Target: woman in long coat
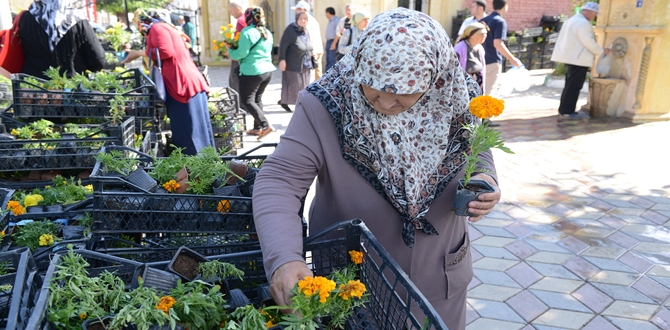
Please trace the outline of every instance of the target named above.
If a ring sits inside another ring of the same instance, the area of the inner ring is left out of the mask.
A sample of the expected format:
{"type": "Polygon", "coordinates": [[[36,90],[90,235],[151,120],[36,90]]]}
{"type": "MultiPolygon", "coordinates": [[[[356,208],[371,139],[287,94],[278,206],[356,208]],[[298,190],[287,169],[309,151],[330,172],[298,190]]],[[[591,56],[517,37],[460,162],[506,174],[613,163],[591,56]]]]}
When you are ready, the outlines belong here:
{"type": "Polygon", "coordinates": [[[280,104],[285,111],[292,112],[288,105],[292,105],[296,104],[299,92],[306,88],[310,81],[310,70],[313,69],[311,60],[313,47],[306,29],[308,23],[309,15],[305,12],[296,13],[296,21],[287,26],[282,36],[279,46],[279,68],[282,72],[282,90],[280,104]]]}

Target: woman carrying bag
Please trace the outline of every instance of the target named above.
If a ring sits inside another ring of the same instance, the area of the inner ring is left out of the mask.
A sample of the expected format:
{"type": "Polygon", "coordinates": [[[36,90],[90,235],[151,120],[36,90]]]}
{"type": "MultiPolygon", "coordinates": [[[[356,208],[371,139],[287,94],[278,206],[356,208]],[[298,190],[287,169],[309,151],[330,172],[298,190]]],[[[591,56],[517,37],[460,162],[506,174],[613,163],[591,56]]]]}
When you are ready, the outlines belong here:
{"type": "Polygon", "coordinates": [[[312,53],[313,47],[306,29],[309,17],[306,12],[301,12],[296,15],[296,21],[290,24],[285,30],[282,36],[279,46],[279,68],[282,72],[282,88],[281,99],[279,103],[285,111],[292,112],[289,106],[296,104],[298,93],[309,85],[310,81],[310,72],[313,68],[312,63],[312,53]]]}
{"type": "Polygon", "coordinates": [[[176,147],[185,148],[184,154],[195,155],[203,148],[215,145],[207,104],[208,85],[191,58],[187,47],[179,31],[171,25],[166,22],[154,11],[144,12],[140,10],[136,13],[138,28],[146,40],[146,51],[126,50],[129,54],[122,64],[128,63],[142,56],[151,56],[151,61],[158,65],[157,53],[160,57],[161,69],[166,98],[165,103],[171,123],[173,143],[176,147]]]}

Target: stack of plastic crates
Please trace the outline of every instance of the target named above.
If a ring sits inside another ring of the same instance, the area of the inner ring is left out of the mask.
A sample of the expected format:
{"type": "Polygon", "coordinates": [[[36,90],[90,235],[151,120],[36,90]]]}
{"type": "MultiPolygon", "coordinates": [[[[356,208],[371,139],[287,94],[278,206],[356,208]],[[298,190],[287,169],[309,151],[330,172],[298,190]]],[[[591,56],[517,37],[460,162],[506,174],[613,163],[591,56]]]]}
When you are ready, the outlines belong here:
{"type": "Polygon", "coordinates": [[[0,328],[7,329],[16,329],[20,330],[32,328],[27,327],[28,319],[33,313],[38,301],[40,290],[42,290],[43,284],[42,278],[38,273],[30,251],[26,248],[0,253],[0,328]]]}
{"type": "Polygon", "coordinates": [[[219,97],[208,102],[208,107],[210,114],[210,119],[214,136],[215,148],[219,150],[224,147],[229,154],[243,148],[243,136],[246,125],[246,117],[244,112],[240,108],[238,94],[232,89],[228,87],[223,89],[218,93],[219,97]]]}

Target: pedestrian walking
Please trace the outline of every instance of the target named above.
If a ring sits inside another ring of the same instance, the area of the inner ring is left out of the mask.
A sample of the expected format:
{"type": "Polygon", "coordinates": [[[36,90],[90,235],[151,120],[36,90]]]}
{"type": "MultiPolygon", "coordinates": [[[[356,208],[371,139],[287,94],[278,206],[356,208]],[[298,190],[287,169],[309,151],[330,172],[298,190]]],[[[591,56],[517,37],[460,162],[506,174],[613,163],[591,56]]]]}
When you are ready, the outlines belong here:
{"type": "Polygon", "coordinates": [[[248,130],[247,134],[256,136],[260,139],[274,130],[266,118],[263,109],[262,96],[276,69],[272,61],[273,36],[267,28],[262,8],[254,6],[246,9],[244,15],[247,26],[241,32],[237,49],[227,44],[229,54],[231,58],[240,62],[239,73],[240,100],[245,109],[254,119],[253,129],[248,130]]]}
{"type": "Polygon", "coordinates": [[[296,5],[291,7],[291,9],[294,9],[296,13],[301,12],[306,12],[308,15],[308,23],[307,30],[311,41],[314,48],[313,50],[313,54],[316,60],[316,66],[314,69],[314,78],[318,79],[322,76],[321,64],[324,53],[324,48],[321,36],[321,31],[320,26],[318,22],[309,12],[311,7],[306,1],[300,0],[296,5]]]}
{"type": "Polygon", "coordinates": [[[285,111],[292,112],[289,105],[295,105],[299,93],[310,83],[310,72],[313,68],[312,57],[313,46],[308,35],[306,28],[308,24],[309,15],[305,12],[296,13],[296,21],[290,24],[285,30],[282,36],[279,46],[279,68],[282,72],[282,86],[281,99],[279,103],[285,111]]]}
{"type": "Polygon", "coordinates": [[[592,2],[587,2],[582,8],[580,13],[576,14],[565,22],[560,31],[551,57],[551,61],[564,63],[567,70],[564,88],[561,95],[561,99],[558,111],[561,118],[572,119],[587,119],[590,117],[588,113],[580,110],[576,112],[576,105],[589,68],[593,66],[595,57],[601,54],[609,54],[610,48],[603,48],[596,43],[592,22],[597,16],[599,12],[599,7],[598,3],[592,2]]]}
{"type": "Polygon", "coordinates": [[[352,16],[351,23],[351,27],[345,30],[338,46],[338,53],[340,54],[340,58],[344,57],[351,49],[353,45],[366,28],[371,18],[367,12],[363,12],[359,11],[352,16]]]}
{"type": "Polygon", "coordinates": [[[61,73],[71,77],[78,73],[88,71],[100,71],[105,66],[105,53],[101,44],[89,23],[84,12],[75,8],[73,0],[35,0],[30,6],[28,10],[21,13],[18,23],[19,30],[18,35],[20,39],[24,55],[23,73],[44,79],[48,79],[43,72],[51,67],[60,68],[61,73]]]}
{"type": "Polygon", "coordinates": [[[339,41],[342,37],[342,33],[346,30],[349,30],[351,27],[351,19],[353,15],[356,11],[355,10],[355,6],[352,4],[347,4],[345,7],[345,18],[341,19],[336,29],[336,35],[332,45],[331,43],[331,50],[336,50],[336,62],[344,55],[337,52],[337,48],[339,45],[339,41]]]}
{"type": "Polygon", "coordinates": [[[493,7],[494,11],[490,14],[482,18],[481,22],[485,23],[489,28],[488,36],[484,42],[483,46],[485,51],[486,67],[486,80],[484,93],[489,96],[494,89],[502,68],[502,58],[505,57],[514,66],[521,66],[522,64],[520,60],[511,54],[505,45],[505,41],[507,36],[507,24],[503,16],[507,13],[509,8],[507,0],[493,0],[493,7]]]}
{"type": "Polygon", "coordinates": [[[461,67],[477,82],[482,90],[484,89],[486,73],[485,56],[485,51],[482,45],[487,36],[488,31],[485,24],[477,22],[475,22],[466,27],[463,34],[456,40],[454,48],[458,56],[461,67]]]}
{"type": "Polygon", "coordinates": [[[336,36],[337,31],[337,27],[340,21],[340,17],[336,16],[335,8],[329,6],[326,10],[326,16],[328,19],[328,23],[325,34],[326,40],[325,52],[326,54],[326,67],[325,71],[327,71],[334,65],[336,61],[337,45],[334,41],[336,36]]]}
{"type": "Polygon", "coordinates": [[[459,29],[458,35],[461,36],[464,32],[466,27],[473,23],[478,22],[484,17],[486,16],[486,1],[482,0],[475,0],[470,4],[469,9],[470,13],[472,16],[465,19],[461,25],[459,29]]]}
{"type": "MultiPolygon", "coordinates": [[[[229,14],[236,19],[235,27],[236,25],[236,32],[240,32],[247,26],[246,21],[244,15],[245,8],[242,7],[242,5],[236,2],[230,2],[228,8],[229,14]]],[[[231,61],[229,76],[229,87],[236,91],[240,95],[239,82],[239,62],[233,59],[231,61]]]]}

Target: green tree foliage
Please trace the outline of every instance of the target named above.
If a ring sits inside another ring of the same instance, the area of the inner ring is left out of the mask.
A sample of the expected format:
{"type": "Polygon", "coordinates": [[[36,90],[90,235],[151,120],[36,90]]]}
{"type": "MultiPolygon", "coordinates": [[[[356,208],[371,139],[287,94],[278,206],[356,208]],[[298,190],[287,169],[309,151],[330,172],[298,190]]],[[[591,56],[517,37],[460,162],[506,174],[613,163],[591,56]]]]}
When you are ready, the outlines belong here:
{"type": "MultiPolygon", "coordinates": [[[[170,2],[169,0],[153,0],[149,1],[137,0],[127,0],[128,12],[132,14],[135,10],[140,9],[163,8],[166,4],[170,2]]],[[[107,12],[116,14],[125,13],[125,7],[124,0],[99,0],[96,4],[98,10],[103,10],[107,12]]]]}

